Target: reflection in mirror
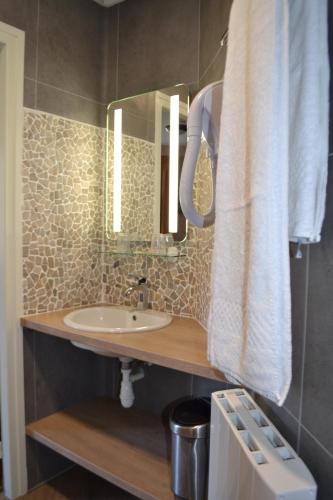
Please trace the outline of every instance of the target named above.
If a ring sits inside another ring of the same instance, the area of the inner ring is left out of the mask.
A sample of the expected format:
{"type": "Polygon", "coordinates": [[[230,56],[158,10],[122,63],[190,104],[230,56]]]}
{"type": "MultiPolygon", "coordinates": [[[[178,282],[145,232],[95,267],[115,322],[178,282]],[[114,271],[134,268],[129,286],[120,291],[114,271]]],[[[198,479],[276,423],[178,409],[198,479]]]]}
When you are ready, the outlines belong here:
{"type": "Polygon", "coordinates": [[[152,242],[161,235],[171,233],[174,241],[183,241],[186,237],[187,225],[186,220],[181,211],[179,200],[179,187],[180,171],[184,156],[187,138],[186,129],[189,96],[187,86],[180,85],[167,89],[151,92],[112,103],[108,106],[107,119],[107,144],[105,186],[105,219],[106,235],[109,240],[117,242],[117,248],[123,246],[123,252],[130,242],[152,242]]]}

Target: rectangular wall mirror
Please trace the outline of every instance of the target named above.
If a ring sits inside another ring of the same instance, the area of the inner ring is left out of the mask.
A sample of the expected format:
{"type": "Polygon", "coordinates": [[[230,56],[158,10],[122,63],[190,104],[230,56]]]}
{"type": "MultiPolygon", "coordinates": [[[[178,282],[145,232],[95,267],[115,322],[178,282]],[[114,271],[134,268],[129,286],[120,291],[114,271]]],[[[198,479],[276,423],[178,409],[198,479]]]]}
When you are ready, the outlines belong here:
{"type": "Polygon", "coordinates": [[[179,200],[179,180],[187,141],[186,126],[189,103],[189,92],[187,86],[180,85],[169,88],[151,92],[113,102],[107,108],[107,142],[105,184],[105,221],[106,235],[109,240],[127,239],[133,242],[151,242],[156,235],[172,233],[174,241],[182,241],[186,238],[187,228],[186,220],[181,211],[179,200]]]}

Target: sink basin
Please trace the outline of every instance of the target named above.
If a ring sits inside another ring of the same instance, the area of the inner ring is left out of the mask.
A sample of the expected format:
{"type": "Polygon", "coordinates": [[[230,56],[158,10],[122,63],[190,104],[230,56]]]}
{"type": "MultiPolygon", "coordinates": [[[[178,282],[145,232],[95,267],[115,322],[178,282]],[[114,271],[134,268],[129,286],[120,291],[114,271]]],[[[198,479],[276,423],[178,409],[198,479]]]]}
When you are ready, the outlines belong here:
{"type": "Polygon", "coordinates": [[[160,329],[170,324],[173,318],[167,313],[149,310],[139,311],[124,307],[108,306],[94,306],[75,310],[65,316],[63,321],[66,325],[79,330],[88,331],[110,333],[138,333],[146,331],[160,329]]]}

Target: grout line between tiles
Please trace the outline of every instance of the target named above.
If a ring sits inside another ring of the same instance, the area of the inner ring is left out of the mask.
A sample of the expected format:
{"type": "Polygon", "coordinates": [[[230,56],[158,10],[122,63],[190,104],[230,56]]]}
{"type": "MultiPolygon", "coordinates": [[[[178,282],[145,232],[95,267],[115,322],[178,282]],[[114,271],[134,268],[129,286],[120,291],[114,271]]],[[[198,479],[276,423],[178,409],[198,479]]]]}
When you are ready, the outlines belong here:
{"type": "Polygon", "coordinates": [[[83,125],[89,127],[95,128],[99,130],[105,130],[105,127],[103,127],[86,122],[75,120],[71,118],[66,117],[62,115],[59,115],[45,111],[24,106],[24,111],[34,114],[42,114],[58,119],[63,120],[74,123],[79,125],[83,125]]]}
{"type": "Polygon", "coordinates": [[[51,476],[51,477],[39,482],[35,485],[33,487],[29,492],[32,492],[44,485],[47,484],[58,477],[68,472],[74,468],[78,466],[77,465],[73,463],[64,469],[60,472],[56,474],[51,476]]]}
{"type": "Polygon", "coordinates": [[[103,26],[102,45],[103,49],[102,54],[103,52],[102,67],[101,71],[100,94],[100,98],[106,106],[108,104],[108,100],[107,96],[108,92],[108,77],[107,72],[109,57],[109,46],[108,42],[109,24],[109,20],[106,9],[104,10],[103,17],[103,26]]]}
{"type": "Polygon", "coordinates": [[[35,109],[37,109],[37,105],[38,99],[37,101],[38,84],[39,64],[39,35],[40,15],[40,0],[38,0],[37,5],[37,20],[36,27],[37,31],[36,42],[36,52],[35,73],[35,84],[34,86],[35,90],[34,101],[34,105],[35,109]]]}
{"type": "MultiPolygon", "coordinates": [[[[103,183],[102,211],[102,246],[103,250],[105,249],[106,235],[105,233],[106,223],[106,174],[108,163],[107,152],[108,154],[107,143],[108,136],[106,126],[107,128],[107,122],[104,133],[104,160],[103,175],[102,179],[103,183]]],[[[105,285],[103,280],[103,276],[105,271],[106,259],[105,260],[106,254],[103,252],[100,257],[101,261],[100,268],[101,266],[100,285],[100,297],[102,302],[105,303],[106,301],[105,285]]]]}
{"type": "Polygon", "coordinates": [[[308,428],[301,424],[301,426],[302,430],[306,432],[316,443],[333,461],[333,454],[310,432],[308,428]]]}
{"type": "Polygon", "coordinates": [[[299,419],[286,407],[284,406],[282,407],[285,412],[297,423],[297,429],[299,426],[299,419]]]}
{"type": "Polygon", "coordinates": [[[58,87],[54,85],[42,81],[38,81],[39,84],[45,86],[73,96],[78,97],[89,102],[100,105],[101,106],[105,106],[105,104],[101,102],[75,93],[58,87]]]}
{"type": "Polygon", "coordinates": [[[116,46],[116,90],[115,88],[116,94],[116,100],[118,100],[118,96],[119,76],[119,47],[120,27],[120,8],[118,4],[117,9],[117,27],[116,46]]]}
{"type": "Polygon", "coordinates": [[[300,396],[299,404],[298,423],[297,446],[297,452],[298,454],[300,449],[301,431],[302,420],[303,404],[303,396],[304,376],[305,368],[306,346],[307,323],[308,313],[308,304],[309,282],[309,273],[310,251],[310,247],[308,245],[306,255],[306,268],[305,272],[306,276],[305,283],[305,289],[304,312],[303,335],[302,350],[302,354],[301,358],[302,360],[301,375],[300,396]]]}
{"type": "Polygon", "coordinates": [[[199,81],[200,81],[205,77],[209,70],[215,62],[222,51],[223,49],[223,47],[219,47],[216,52],[211,61],[203,72],[203,73],[201,76],[199,73],[199,81]]]}
{"type": "Polygon", "coordinates": [[[190,394],[192,398],[194,394],[193,395],[194,379],[193,373],[191,376],[190,387],[190,394]]]}
{"type": "Polygon", "coordinates": [[[198,33],[197,56],[197,80],[199,83],[200,79],[200,56],[201,36],[201,0],[199,0],[198,3],[198,33]]]}
{"type": "Polygon", "coordinates": [[[36,332],[33,332],[33,388],[34,408],[34,420],[37,420],[37,393],[36,389],[37,385],[36,372],[37,372],[36,367],[36,332]]]}

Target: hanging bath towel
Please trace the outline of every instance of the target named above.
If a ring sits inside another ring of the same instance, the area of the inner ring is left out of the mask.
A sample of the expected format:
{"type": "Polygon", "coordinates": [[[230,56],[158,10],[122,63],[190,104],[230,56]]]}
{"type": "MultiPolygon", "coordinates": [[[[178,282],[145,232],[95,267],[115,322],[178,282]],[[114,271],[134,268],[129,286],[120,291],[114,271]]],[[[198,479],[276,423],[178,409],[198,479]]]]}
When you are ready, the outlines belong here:
{"type": "Polygon", "coordinates": [[[285,399],[291,380],[291,338],[288,224],[288,4],[286,0],[234,0],[230,16],[227,57],[224,80],[219,156],[217,174],[215,236],[212,269],[212,296],[208,329],[209,333],[209,358],[212,364],[222,371],[231,382],[243,384],[279,404],[285,399]]]}
{"type": "Polygon", "coordinates": [[[328,160],[329,112],[329,63],[327,33],[327,0],[289,0],[289,9],[290,58],[289,63],[290,70],[289,81],[289,113],[290,117],[289,142],[289,237],[290,241],[299,241],[305,243],[314,243],[320,241],[321,231],[325,210],[326,191],[328,160]]]}
{"type": "Polygon", "coordinates": [[[218,171],[217,175],[215,237],[212,271],[212,297],[209,321],[209,358],[213,365],[222,370],[231,382],[243,384],[279,404],[283,404],[289,389],[291,378],[291,320],[289,250],[288,240],[318,241],[324,213],[327,166],[328,106],[328,77],[326,17],[326,0],[234,0],[229,25],[229,41],[225,74],[218,171]]]}

